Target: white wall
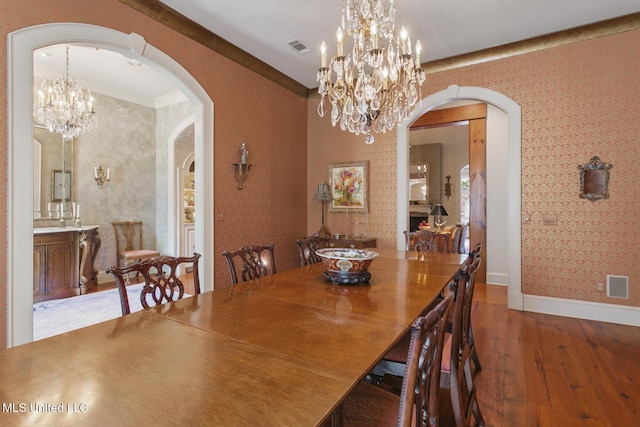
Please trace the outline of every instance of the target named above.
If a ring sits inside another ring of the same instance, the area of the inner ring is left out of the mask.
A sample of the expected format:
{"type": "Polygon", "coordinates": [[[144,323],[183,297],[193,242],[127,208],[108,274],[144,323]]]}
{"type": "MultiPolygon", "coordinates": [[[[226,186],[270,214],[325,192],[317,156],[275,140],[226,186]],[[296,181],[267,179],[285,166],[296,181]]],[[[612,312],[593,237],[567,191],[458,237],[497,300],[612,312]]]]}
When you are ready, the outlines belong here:
{"type": "Polygon", "coordinates": [[[486,164],[487,176],[487,257],[487,283],[494,284],[508,285],[508,232],[507,228],[508,220],[508,120],[507,113],[488,103],[487,116],[487,142],[486,164]]]}

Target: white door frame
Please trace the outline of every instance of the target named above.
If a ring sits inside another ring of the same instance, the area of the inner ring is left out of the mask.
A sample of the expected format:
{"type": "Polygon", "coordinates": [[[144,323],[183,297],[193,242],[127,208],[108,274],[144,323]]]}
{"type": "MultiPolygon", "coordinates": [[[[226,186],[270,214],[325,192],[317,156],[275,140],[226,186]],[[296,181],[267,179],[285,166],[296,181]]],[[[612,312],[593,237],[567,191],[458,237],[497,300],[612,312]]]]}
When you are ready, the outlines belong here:
{"type": "Polygon", "coordinates": [[[33,98],[33,51],[44,46],[63,43],[85,44],[115,51],[145,63],[164,75],[176,84],[194,106],[195,124],[195,158],[212,166],[196,168],[196,216],[201,219],[196,223],[196,250],[202,254],[200,273],[204,291],[213,288],[213,242],[214,238],[213,207],[213,123],[214,105],[208,94],[185,68],[157,48],[146,43],[143,37],[135,33],[127,34],[108,28],[85,24],[69,23],[53,23],[24,28],[8,34],[7,46],[8,88],[7,92],[8,112],[7,130],[8,138],[8,191],[7,328],[7,346],[11,347],[32,341],[33,337],[33,205],[33,198],[29,196],[33,191],[32,112],[33,98]]]}
{"type": "Polygon", "coordinates": [[[494,105],[504,111],[508,118],[508,181],[507,186],[508,200],[507,211],[508,225],[507,236],[508,246],[507,250],[508,258],[508,308],[519,310],[524,310],[524,302],[521,287],[521,108],[515,101],[500,93],[486,88],[451,85],[446,89],[428,96],[422,100],[408,119],[397,127],[397,247],[399,251],[404,249],[404,238],[403,231],[407,229],[409,218],[408,157],[409,128],[414,121],[428,111],[444,104],[459,100],[476,100],[494,105]]]}

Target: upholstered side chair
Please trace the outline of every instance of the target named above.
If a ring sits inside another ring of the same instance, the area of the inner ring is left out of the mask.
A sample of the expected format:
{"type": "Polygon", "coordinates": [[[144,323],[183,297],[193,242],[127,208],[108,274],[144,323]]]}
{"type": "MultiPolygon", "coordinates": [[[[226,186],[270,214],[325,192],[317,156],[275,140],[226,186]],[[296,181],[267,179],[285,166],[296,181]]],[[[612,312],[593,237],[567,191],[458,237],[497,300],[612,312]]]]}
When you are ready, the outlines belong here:
{"type": "MultiPolygon", "coordinates": [[[[116,248],[116,267],[126,267],[132,262],[159,256],[160,254],[157,250],[143,247],[143,221],[122,221],[120,222],[111,222],[115,232],[116,248]]],[[[129,284],[129,276],[126,276],[127,282],[129,284]]]]}

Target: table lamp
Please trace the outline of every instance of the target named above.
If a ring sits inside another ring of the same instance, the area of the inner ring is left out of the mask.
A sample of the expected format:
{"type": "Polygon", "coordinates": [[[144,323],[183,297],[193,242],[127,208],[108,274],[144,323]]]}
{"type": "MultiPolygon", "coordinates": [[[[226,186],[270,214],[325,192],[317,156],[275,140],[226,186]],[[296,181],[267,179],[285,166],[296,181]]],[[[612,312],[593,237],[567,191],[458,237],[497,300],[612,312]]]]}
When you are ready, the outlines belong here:
{"type": "Polygon", "coordinates": [[[323,183],[318,184],[317,191],[312,200],[318,200],[322,202],[322,224],[318,234],[321,237],[329,237],[330,233],[325,225],[324,208],[325,202],[333,200],[331,195],[327,184],[323,182],[323,183]]]}
{"type": "Polygon", "coordinates": [[[436,228],[439,229],[447,222],[445,220],[443,223],[442,217],[444,216],[448,216],[448,213],[444,207],[440,204],[436,204],[432,210],[431,209],[430,215],[431,215],[435,216],[434,220],[435,222],[436,228]]]}

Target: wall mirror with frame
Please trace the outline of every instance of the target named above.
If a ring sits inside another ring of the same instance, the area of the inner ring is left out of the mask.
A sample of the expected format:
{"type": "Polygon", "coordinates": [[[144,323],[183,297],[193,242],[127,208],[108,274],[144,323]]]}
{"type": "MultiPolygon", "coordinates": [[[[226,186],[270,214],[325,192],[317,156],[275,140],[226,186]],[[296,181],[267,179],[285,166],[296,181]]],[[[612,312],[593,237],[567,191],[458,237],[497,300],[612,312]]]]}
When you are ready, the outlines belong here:
{"type": "Polygon", "coordinates": [[[425,162],[422,164],[411,164],[409,170],[410,203],[417,205],[427,205],[430,198],[430,181],[431,167],[429,162],[425,162]]]}
{"type": "Polygon", "coordinates": [[[58,214],[59,210],[59,204],[63,201],[67,205],[75,201],[73,188],[74,148],[73,150],[74,140],[66,140],[59,134],[40,126],[34,126],[33,130],[34,150],[33,181],[34,190],[33,211],[33,219],[52,219],[52,213],[58,214]],[[66,171],[65,175],[61,171],[66,171]]]}
{"type": "Polygon", "coordinates": [[[410,145],[409,158],[409,164],[410,205],[430,205],[441,203],[441,166],[442,152],[441,143],[416,143],[410,145]]]}
{"type": "Polygon", "coordinates": [[[609,198],[609,186],[610,170],[613,166],[610,164],[603,163],[598,156],[593,156],[587,164],[577,166],[580,172],[580,190],[579,197],[593,201],[609,198]]]}

